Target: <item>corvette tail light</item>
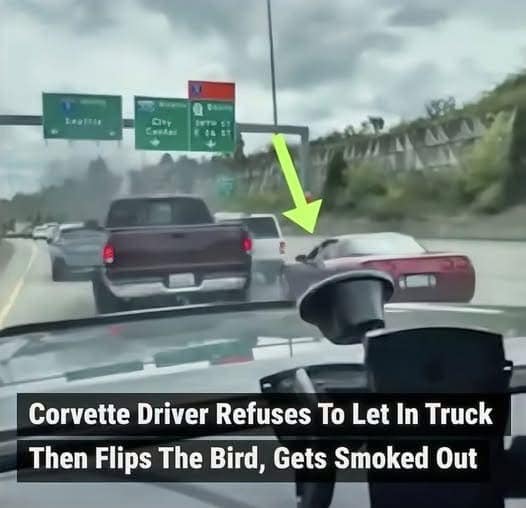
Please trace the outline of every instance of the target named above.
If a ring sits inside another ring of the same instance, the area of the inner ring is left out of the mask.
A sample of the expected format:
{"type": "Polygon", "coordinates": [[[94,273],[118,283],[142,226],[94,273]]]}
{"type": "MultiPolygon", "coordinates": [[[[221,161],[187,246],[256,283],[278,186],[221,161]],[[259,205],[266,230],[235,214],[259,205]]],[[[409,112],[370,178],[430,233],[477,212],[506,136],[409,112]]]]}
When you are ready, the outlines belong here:
{"type": "Polygon", "coordinates": [[[115,258],[115,254],[114,247],[110,244],[109,243],[104,246],[102,254],[103,263],[106,264],[111,264],[114,262],[115,258]]]}
{"type": "Polygon", "coordinates": [[[286,242],[284,241],[280,241],[279,251],[281,255],[285,254],[286,244],[286,242]]]}
{"type": "Polygon", "coordinates": [[[440,262],[440,269],[443,270],[451,270],[455,268],[455,267],[454,263],[452,259],[444,259],[444,260],[440,262]]]}
{"type": "Polygon", "coordinates": [[[369,262],[363,263],[363,266],[369,268],[389,273],[389,274],[393,274],[396,270],[396,264],[392,262],[388,261],[373,261],[369,262]]]}
{"type": "Polygon", "coordinates": [[[452,259],[453,265],[455,269],[460,269],[464,270],[468,269],[471,265],[470,261],[467,258],[463,257],[456,257],[452,259]]]}

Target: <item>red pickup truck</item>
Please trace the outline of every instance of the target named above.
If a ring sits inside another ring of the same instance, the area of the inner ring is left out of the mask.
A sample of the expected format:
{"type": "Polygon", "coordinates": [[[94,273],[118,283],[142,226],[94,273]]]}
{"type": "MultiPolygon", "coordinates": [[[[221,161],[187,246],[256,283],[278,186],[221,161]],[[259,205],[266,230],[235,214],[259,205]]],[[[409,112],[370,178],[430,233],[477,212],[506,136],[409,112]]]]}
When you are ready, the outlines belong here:
{"type": "Polygon", "coordinates": [[[94,274],[92,281],[95,305],[99,313],[117,312],[140,306],[200,303],[225,300],[243,301],[247,299],[250,285],[252,240],[247,230],[240,224],[223,224],[215,223],[212,215],[204,201],[200,197],[181,195],[165,196],[134,196],[113,200],[106,221],[107,239],[102,250],[102,265],[94,274]]]}

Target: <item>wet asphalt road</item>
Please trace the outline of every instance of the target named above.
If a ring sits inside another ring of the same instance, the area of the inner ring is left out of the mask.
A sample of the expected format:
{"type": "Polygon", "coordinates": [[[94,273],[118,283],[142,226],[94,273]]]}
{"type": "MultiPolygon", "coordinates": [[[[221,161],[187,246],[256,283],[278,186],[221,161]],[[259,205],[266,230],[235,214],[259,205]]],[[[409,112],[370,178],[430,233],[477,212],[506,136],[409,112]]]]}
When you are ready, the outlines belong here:
{"type": "MultiPolygon", "coordinates": [[[[0,327],[26,323],[94,316],[95,311],[90,283],[85,281],[65,282],[52,282],[51,277],[50,262],[46,243],[17,239],[11,241],[15,251],[0,277],[0,327]]],[[[438,251],[453,251],[469,255],[475,266],[477,279],[474,303],[486,305],[526,305],[526,269],[524,265],[526,258],[526,242],[500,242],[444,240],[421,240],[428,249],[438,251]]],[[[287,257],[292,261],[297,254],[308,252],[320,239],[320,237],[287,237],[287,257]]],[[[265,284],[256,279],[252,292],[252,300],[264,300],[279,299],[281,295],[279,287],[265,284]]]]}

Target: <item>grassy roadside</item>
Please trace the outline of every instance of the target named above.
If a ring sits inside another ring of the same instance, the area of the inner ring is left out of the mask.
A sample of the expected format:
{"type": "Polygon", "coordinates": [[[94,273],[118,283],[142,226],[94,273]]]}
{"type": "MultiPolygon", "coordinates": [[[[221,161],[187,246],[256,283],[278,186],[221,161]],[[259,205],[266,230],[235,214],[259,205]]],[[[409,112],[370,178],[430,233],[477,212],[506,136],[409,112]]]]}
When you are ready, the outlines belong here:
{"type": "MultiPolygon", "coordinates": [[[[488,216],[469,215],[449,216],[437,216],[419,219],[408,219],[388,221],[374,221],[370,219],[353,217],[351,213],[347,215],[326,213],[320,217],[315,233],[322,236],[385,231],[395,231],[412,235],[419,238],[434,239],[448,239],[514,241],[526,241],[526,204],[510,209],[499,214],[488,216]]],[[[303,235],[302,231],[282,217],[281,222],[284,234],[291,235],[303,235]]]]}
{"type": "MultiPolygon", "coordinates": [[[[494,214],[484,214],[465,211],[461,213],[455,211],[421,215],[416,217],[387,220],[374,219],[348,210],[330,211],[323,204],[315,233],[322,236],[387,231],[395,231],[408,234],[420,238],[514,241],[526,241],[526,205],[519,205],[494,214]]],[[[215,203],[217,210],[274,213],[278,218],[285,235],[294,236],[307,235],[304,231],[283,217],[282,212],[292,207],[291,198],[284,195],[270,194],[256,197],[248,197],[215,203]]]]}
{"type": "Polygon", "coordinates": [[[6,240],[0,239],[0,273],[2,273],[12,256],[14,251],[14,247],[12,243],[6,240]]]}

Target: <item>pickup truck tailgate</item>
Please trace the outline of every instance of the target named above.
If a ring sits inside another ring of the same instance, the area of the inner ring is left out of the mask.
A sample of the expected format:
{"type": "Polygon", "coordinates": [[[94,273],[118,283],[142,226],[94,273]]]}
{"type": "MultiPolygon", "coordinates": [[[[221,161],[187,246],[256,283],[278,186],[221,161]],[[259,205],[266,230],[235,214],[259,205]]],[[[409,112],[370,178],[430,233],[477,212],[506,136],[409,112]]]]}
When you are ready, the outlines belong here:
{"type": "Polygon", "coordinates": [[[251,254],[245,251],[244,244],[246,234],[238,225],[220,224],[206,224],[202,225],[158,227],[152,228],[129,228],[111,230],[108,242],[114,248],[114,263],[106,266],[109,279],[157,279],[180,273],[193,273],[198,284],[204,275],[222,274],[250,270],[251,254]]]}

